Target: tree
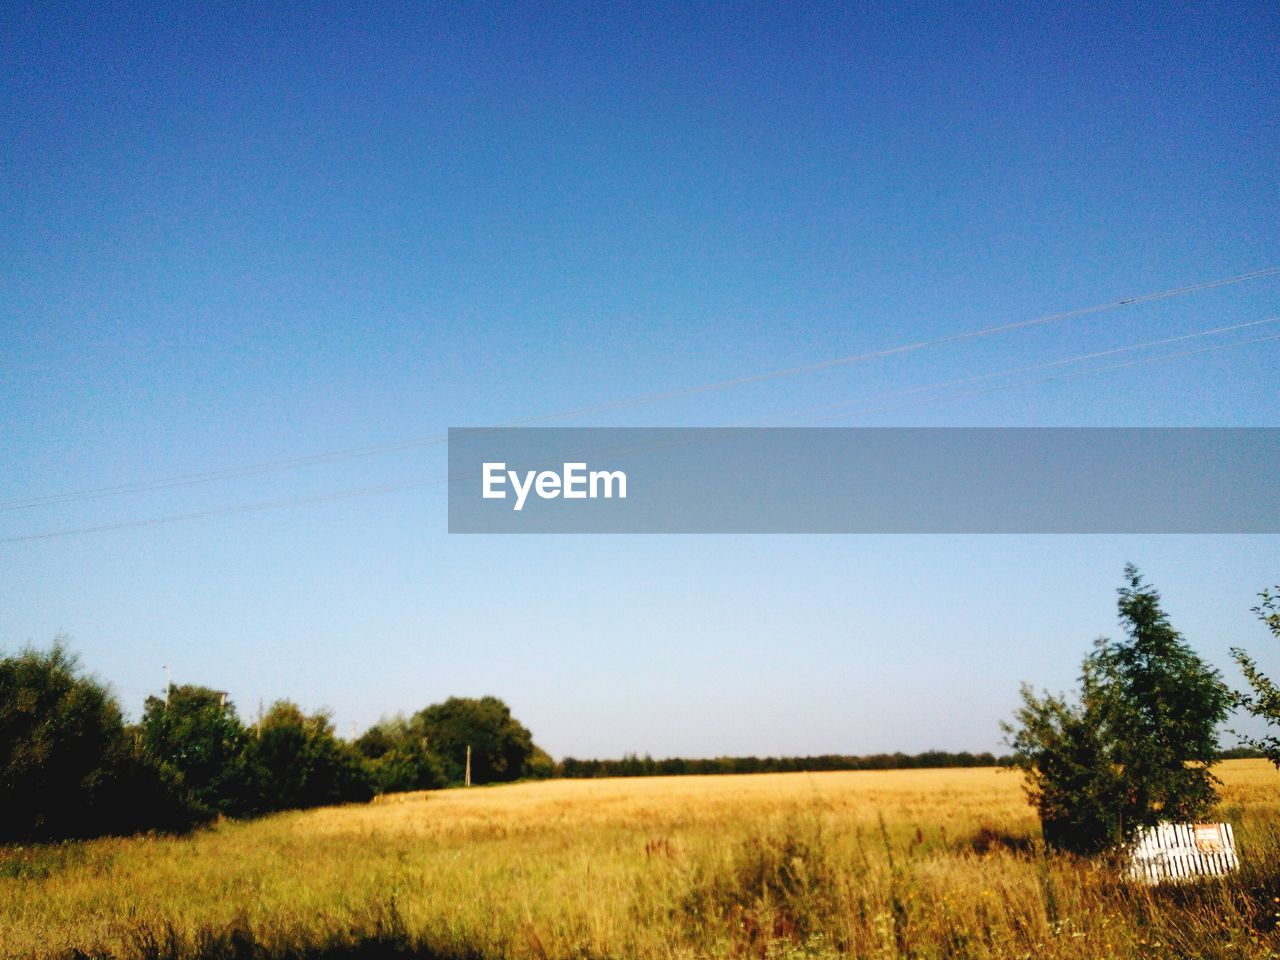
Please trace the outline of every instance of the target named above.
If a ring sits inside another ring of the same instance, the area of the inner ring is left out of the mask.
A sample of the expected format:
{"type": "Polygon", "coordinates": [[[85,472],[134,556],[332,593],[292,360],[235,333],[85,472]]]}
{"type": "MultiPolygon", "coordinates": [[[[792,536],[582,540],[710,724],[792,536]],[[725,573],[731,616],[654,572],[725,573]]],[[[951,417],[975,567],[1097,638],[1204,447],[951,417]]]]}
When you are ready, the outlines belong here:
{"type": "MultiPolygon", "coordinates": [[[[1268,724],[1272,731],[1260,738],[1239,737],[1245,745],[1260,751],[1280,769],[1280,691],[1275,682],[1262,672],[1255,661],[1242,648],[1232,648],[1231,653],[1250,686],[1252,692],[1236,694],[1236,705],[1268,724]]],[[[1280,585],[1276,585],[1276,595],[1265,589],[1259,594],[1260,604],[1251,609],[1268,628],[1275,639],[1280,640],[1280,585]]]]}
{"type": "Polygon", "coordinates": [[[1197,656],[1160,607],[1160,594],[1144,583],[1135,566],[1126,566],[1127,587],[1121,588],[1119,608],[1129,639],[1103,649],[1117,687],[1115,729],[1118,759],[1133,791],[1127,812],[1133,820],[1147,825],[1162,819],[1187,820],[1204,815],[1216,801],[1216,779],[1208,768],[1218,755],[1218,729],[1229,713],[1233,698],[1220,674],[1197,656]]]}
{"type": "Polygon", "coordinates": [[[355,743],[356,750],[364,757],[372,775],[375,790],[380,793],[432,789],[444,786],[447,781],[442,762],[429,748],[420,719],[399,716],[382,720],[364,733],[355,743]]]}
{"type": "Polygon", "coordinates": [[[1026,773],[1026,790],[1040,817],[1044,839],[1049,846],[1084,854],[1096,853],[1118,842],[1122,836],[1122,805],[1117,801],[1123,794],[1119,765],[1111,749],[1115,741],[1106,727],[1109,710],[1106,701],[1109,691],[1099,682],[1098,665],[1087,657],[1082,670],[1082,690],[1079,704],[1048,694],[1038,697],[1029,685],[1022,686],[1023,705],[1015,716],[1015,725],[1004,725],[1014,751],[1015,763],[1026,773]]]}
{"type": "Polygon", "coordinates": [[[337,740],[327,714],[320,712],[308,716],[296,704],[284,700],[274,703],[258,725],[256,735],[250,742],[249,758],[258,767],[257,774],[263,789],[262,809],[279,810],[367,800],[373,795],[372,779],[361,758],[352,746],[337,740]]]}
{"type": "Polygon", "coordinates": [[[1023,705],[1006,729],[1016,764],[1027,773],[1027,794],[1040,815],[1046,842],[1056,848],[1084,854],[1096,853],[1127,839],[1136,828],[1166,820],[1187,820],[1203,816],[1216,800],[1215,779],[1207,766],[1218,756],[1217,729],[1230,708],[1231,696],[1218,673],[1195,654],[1161,608],[1159,592],[1145,584],[1135,566],[1125,568],[1125,585],[1119,591],[1119,614],[1127,636],[1123,641],[1098,640],[1083,665],[1078,703],[1023,688],[1023,705]]]}
{"type": "Polygon", "coordinates": [[[478,699],[452,697],[442,703],[429,706],[415,715],[430,748],[443,762],[449,782],[460,783],[464,780],[467,748],[471,748],[471,781],[477,784],[514,781],[526,775],[526,768],[535,750],[531,733],[513,717],[508,706],[496,697],[486,696],[478,699]]]}
{"type": "Polygon", "coordinates": [[[103,685],[80,675],[78,662],[58,637],[49,653],[28,649],[0,661],[0,812],[0,840],[47,840],[132,832],[143,829],[179,829],[191,825],[195,816],[172,777],[150,760],[126,731],[119,705],[103,685]]]}
{"type": "Polygon", "coordinates": [[[556,777],[556,764],[553,758],[542,748],[534,745],[533,751],[525,766],[525,775],[531,779],[550,779],[556,777]]]}
{"type": "Polygon", "coordinates": [[[176,771],[195,802],[206,812],[240,816],[253,812],[257,791],[247,753],[248,735],[226,694],[202,686],[180,685],[170,687],[165,698],[147,697],[140,726],[143,746],[150,754],[176,771]]]}

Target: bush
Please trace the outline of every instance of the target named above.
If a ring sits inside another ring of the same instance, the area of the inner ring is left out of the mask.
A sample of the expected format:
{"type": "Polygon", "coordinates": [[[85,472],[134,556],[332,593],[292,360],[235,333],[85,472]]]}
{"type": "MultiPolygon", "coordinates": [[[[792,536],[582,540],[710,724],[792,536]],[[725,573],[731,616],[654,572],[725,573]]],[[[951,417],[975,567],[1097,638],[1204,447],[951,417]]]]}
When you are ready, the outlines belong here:
{"type": "Polygon", "coordinates": [[[307,715],[296,705],[287,701],[277,701],[258,724],[256,736],[250,740],[248,755],[251,763],[256,767],[255,776],[263,791],[258,804],[261,810],[279,810],[369,800],[374,794],[373,778],[363,759],[352,746],[337,740],[327,714],[322,713],[307,715]]]}
{"type": "MultiPolygon", "coordinates": [[[[1241,736],[1242,743],[1280,768],[1280,686],[1260,670],[1255,660],[1241,648],[1232,648],[1231,654],[1250,685],[1250,692],[1236,694],[1236,705],[1268,724],[1268,732],[1261,738],[1241,736]]],[[[1259,594],[1260,604],[1251,609],[1268,628],[1275,639],[1280,640],[1280,584],[1273,593],[1265,589],[1259,594]]]]}
{"type": "Polygon", "coordinates": [[[247,755],[248,736],[231,703],[222,692],[201,686],[181,685],[170,687],[165,698],[147,697],[140,727],[142,744],[149,754],[175,771],[197,805],[210,814],[242,815],[253,812],[260,788],[254,781],[254,772],[247,755]]]}
{"type": "Polygon", "coordinates": [[[191,825],[197,815],[173,775],[154,762],[125,730],[120,707],[104,686],[80,675],[78,663],[58,638],[48,653],[28,649],[0,661],[0,811],[0,840],[46,840],[131,832],[152,828],[177,829],[191,825]]]}
{"type": "Polygon", "coordinates": [[[355,743],[356,750],[363,756],[372,775],[375,791],[385,793],[440,788],[447,782],[443,764],[438,756],[428,749],[425,735],[418,721],[397,717],[383,720],[366,731],[355,743]]]}

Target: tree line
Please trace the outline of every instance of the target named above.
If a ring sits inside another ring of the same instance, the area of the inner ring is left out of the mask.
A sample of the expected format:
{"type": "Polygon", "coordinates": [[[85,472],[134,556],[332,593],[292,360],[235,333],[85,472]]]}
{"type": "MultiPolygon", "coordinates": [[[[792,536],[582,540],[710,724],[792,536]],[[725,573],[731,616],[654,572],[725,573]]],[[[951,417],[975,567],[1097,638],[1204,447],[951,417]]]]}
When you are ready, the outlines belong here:
{"type": "Polygon", "coordinates": [[[172,684],[162,696],[147,697],[138,723],[127,723],[117,700],[105,685],[84,674],[61,638],[47,651],[28,649],[0,660],[0,827],[0,841],[52,840],[153,830],[180,831],[222,816],[244,818],[290,809],[368,800],[377,794],[440,788],[464,783],[484,784],[536,778],[755,773],[992,765],[1009,760],[986,753],[903,753],[854,756],[677,758],[565,759],[558,764],[534,743],[531,733],[498,697],[451,698],[410,715],[382,719],[351,743],[338,738],[326,712],[307,712],[287,699],[275,702],[251,723],[242,719],[226,693],[202,685],[172,684]]]}
{"type": "Polygon", "coordinates": [[[378,793],[443,787],[464,782],[469,747],[472,782],[478,784],[552,775],[555,766],[501,700],[494,697],[451,698],[409,716],[382,720],[352,743],[339,739],[326,712],[308,713],[290,700],[277,701],[251,724],[246,725],[225,693],[197,685],[170,685],[163,697],[148,697],[138,724],[127,724],[118,702],[104,685],[84,675],[62,642],[45,651],[28,649],[0,660],[0,841],[54,840],[155,830],[182,831],[220,816],[249,817],[283,810],[368,800],[378,793]]]}
{"type": "Polygon", "coordinates": [[[620,777],[844,771],[968,767],[986,767],[1012,764],[1012,756],[997,756],[991,753],[949,752],[932,750],[916,754],[886,753],[863,755],[827,755],[784,757],[754,757],[682,758],[678,757],[655,759],[648,755],[627,754],[620,759],[579,759],[567,757],[556,766],[556,776],[573,779],[620,777]]]}

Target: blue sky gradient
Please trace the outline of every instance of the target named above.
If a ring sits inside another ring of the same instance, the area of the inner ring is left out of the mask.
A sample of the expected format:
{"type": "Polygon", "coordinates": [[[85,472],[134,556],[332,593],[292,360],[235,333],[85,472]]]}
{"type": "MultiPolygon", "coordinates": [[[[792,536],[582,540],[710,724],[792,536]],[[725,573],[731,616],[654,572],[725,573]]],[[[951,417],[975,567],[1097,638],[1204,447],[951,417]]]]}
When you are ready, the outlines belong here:
{"type": "MultiPolygon", "coordinates": [[[[501,423],[923,340],[1280,265],[1280,122],[1275,4],[1031,4],[481,5],[2,5],[3,192],[0,212],[0,499],[7,502],[439,434],[451,426],[501,423]]],[[[277,696],[332,708],[341,731],[454,694],[500,694],[554,755],[755,753],[995,748],[1021,680],[1065,688],[1094,635],[1115,632],[1114,595],[1124,561],[1136,561],[1165,593],[1175,624],[1233,679],[1226,648],[1243,643],[1280,668],[1249,608],[1260,588],[1280,581],[1280,546],[1274,537],[727,537],[471,538],[447,535],[444,489],[428,486],[310,505],[0,545],[0,648],[70,633],[88,668],[114,682],[132,712],[164,677],[228,689],[245,714],[277,696]]],[[[572,425],[810,424],[830,404],[1280,315],[1280,276],[964,343],[574,419],[572,425]]],[[[889,409],[836,426],[1280,425],[1280,342],[1271,341],[1032,386],[889,409]]],[[[441,476],[444,448],[430,446],[230,480],[0,512],[0,539],[441,476]]],[[[1203,340],[1204,345],[1280,333],[1280,324],[1203,340]]]]}

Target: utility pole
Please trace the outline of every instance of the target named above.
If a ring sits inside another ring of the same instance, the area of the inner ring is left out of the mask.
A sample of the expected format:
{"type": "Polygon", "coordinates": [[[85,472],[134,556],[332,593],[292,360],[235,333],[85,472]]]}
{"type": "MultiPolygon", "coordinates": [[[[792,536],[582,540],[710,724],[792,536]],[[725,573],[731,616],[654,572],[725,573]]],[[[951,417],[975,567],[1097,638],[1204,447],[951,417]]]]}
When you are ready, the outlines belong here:
{"type": "Polygon", "coordinates": [[[471,757],[472,749],[469,743],[466,748],[465,787],[471,787],[471,757]]]}
{"type": "Polygon", "coordinates": [[[171,690],[172,686],[171,682],[170,669],[167,665],[163,665],[163,669],[165,676],[165,704],[166,712],[169,707],[171,699],[171,690]]]}

